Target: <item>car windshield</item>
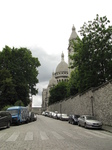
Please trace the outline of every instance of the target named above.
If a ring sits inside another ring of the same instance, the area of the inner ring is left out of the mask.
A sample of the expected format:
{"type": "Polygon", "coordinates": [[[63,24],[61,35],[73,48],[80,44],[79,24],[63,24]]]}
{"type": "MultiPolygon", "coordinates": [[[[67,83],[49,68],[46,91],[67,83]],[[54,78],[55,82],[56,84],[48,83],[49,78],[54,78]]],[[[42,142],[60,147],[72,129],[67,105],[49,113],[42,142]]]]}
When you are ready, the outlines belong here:
{"type": "Polygon", "coordinates": [[[86,119],[89,120],[94,120],[96,119],[92,116],[86,116],[86,119]]]}
{"type": "Polygon", "coordinates": [[[67,116],[67,114],[62,114],[62,116],[67,116]]]}
{"type": "Polygon", "coordinates": [[[74,115],[75,118],[79,118],[81,116],[77,115],[74,115]]]}
{"type": "Polygon", "coordinates": [[[8,112],[12,115],[17,115],[18,114],[18,110],[8,110],[8,112]]]}

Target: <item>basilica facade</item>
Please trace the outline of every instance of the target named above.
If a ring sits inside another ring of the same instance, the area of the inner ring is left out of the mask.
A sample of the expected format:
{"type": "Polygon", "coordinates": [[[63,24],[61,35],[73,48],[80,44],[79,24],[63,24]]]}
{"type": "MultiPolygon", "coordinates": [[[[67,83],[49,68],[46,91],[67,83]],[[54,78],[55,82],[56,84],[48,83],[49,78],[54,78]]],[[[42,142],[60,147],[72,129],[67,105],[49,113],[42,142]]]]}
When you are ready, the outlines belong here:
{"type": "Polygon", "coordinates": [[[48,105],[50,94],[49,92],[51,88],[58,84],[60,82],[65,81],[67,82],[69,80],[70,74],[72,70],[70,68],[72,61],[69,56],[73,54],[73,48],[72,48],[70,43],[72,43],[69,41],[74,40],[76,40],[77,36],[77,35],[74,25],[72,28],[72,32],[69,39],[68,50],[68,64],[65,62],[64,57],[64,53],[62,52],[61,56],[61,60],[59,64],[57,65],[56,70],[56,71],[52,73],[52,76],[50,80],[49,79],[49,83],[46,89],[45,87],[42,92],[42,110],[45,111],[48,109],[48,105]]]}

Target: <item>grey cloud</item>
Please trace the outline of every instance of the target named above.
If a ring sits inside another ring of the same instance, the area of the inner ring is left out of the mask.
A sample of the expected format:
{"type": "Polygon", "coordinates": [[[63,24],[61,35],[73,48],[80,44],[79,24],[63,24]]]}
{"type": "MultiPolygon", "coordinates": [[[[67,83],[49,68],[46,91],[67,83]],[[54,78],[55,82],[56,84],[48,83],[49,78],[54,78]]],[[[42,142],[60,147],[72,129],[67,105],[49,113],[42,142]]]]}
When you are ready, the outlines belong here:
{"type": "Polygon", "coordinates": [[[61,60],[61,51],[59,56],[59,54],[57,55],[54,54],[50,55],[45,52],[42,48],[36,47],[30,47],[32,48],[28,48],[31,50],[33,57],[37,57],[39,59],[41,66],[38,68],[39,74],[38,76],[39,82],[36,87],[38,88],[38,95],[34,96],[33,97],[33,106],[38,106],[36,105],[40,106],[42,102],[42,94],[43,88],[47,88],[49,81],[50,80],[52,76],[52,72],[55,72],[56,70],[57,65],[58,65],[61,60]]]}
{"type": "MultiPolygon", "coordinates": [[[[36,48],[31,48],[32,54],[34,57],[38,57],[39,60],[41,65],[38,69],[39,70],[39,74],[38,76],[39,82],[43,82],[47,81],[51,78],[53,70],[55,73],[56,67],[59,63],[61,58],[61,56],[57,55],[54,54],[50,55],[45,52],[42,48],[34,47],[36,48]]],[[[59,54],[61,55],[61,53],[59,54]]]]}

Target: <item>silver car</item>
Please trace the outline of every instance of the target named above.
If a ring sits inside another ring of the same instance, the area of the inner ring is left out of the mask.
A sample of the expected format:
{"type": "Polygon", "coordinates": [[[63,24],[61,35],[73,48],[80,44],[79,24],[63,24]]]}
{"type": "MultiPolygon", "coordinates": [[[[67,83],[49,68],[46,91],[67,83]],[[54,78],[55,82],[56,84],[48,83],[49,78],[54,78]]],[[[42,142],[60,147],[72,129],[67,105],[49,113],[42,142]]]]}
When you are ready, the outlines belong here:
{"type": "Polygon", "coordinates": [[[89,115],[83,115],[79,117],[78,120],[78,125],[80,126],[84,126],[86,128],[96,128],[101,129],[102,127],[102,122],[99,121],[94,118],[96,117],[89,115]]]}
{"type": "Polygon", "coordinates": [[[64,121],[68,121],[69,118],[67,114],[61,114],[60,116],[60,120],[64,121]]]}

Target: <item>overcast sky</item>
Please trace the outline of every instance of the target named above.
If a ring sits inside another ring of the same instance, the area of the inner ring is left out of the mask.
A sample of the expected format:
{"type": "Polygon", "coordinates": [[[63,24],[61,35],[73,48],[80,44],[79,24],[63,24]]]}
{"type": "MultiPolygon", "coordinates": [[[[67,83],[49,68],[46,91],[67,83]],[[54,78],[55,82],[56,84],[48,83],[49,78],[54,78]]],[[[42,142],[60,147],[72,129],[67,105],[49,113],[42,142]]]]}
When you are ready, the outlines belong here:
{"type": "Polygon", "coordinates": [[[0,51],[7,45],[10,47],[25,47],[29,48],[32,52],[33,57],[38,57],[42,67],[39,67],[39,83],[37,86],[39,90],[39,94],[33,97],[33,106],[40,106],[42,97],[41,96],[42,89],[47,87],[49,81],[52,75],[53,70],[55,72],[57,66],[61,60],[61,54],[63,50],[65,57],[65,61],[68,62],[67,58],[68,50],[67,52],[68,44],[68,40],[72,31],[72,27],[74,23],[74,25],[77,33],[86,21],[93,20],[98,13],[101,17],[106,16],[110,20],[112,25],[112,5],[111,0],[101,1],[103,0],[96,0],[92,1],[88,0],[77,0],[79,1],[73,0],[0,0],[0,51]]]}

